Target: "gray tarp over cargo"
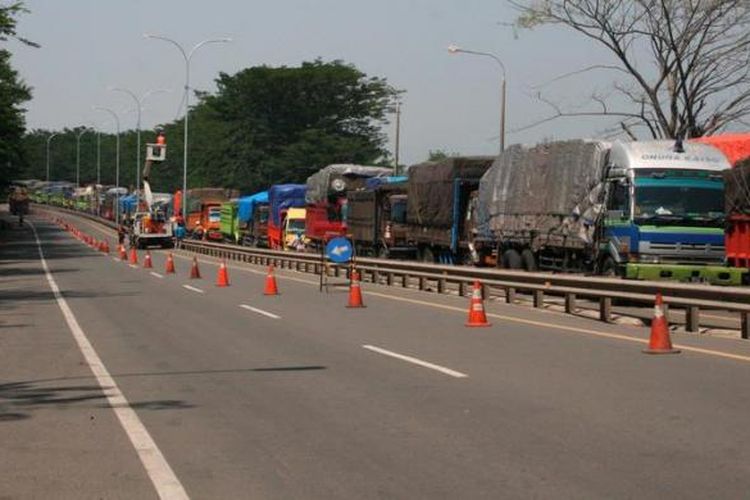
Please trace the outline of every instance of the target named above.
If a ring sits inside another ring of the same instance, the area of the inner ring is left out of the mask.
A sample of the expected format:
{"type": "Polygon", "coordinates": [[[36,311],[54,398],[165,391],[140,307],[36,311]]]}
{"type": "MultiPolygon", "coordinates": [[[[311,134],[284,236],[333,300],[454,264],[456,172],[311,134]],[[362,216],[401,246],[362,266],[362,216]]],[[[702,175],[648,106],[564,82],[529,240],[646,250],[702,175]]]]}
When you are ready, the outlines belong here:
{"type": "Polygon", "coordinates": [[[392,175],[393,170],[389,168],[357,165],[351,164],[332,164],[320,170],[308,178],[306,184],[307,188],[305,196],[307,203],[314,204],[327,200],[328,196],[338,192],[342,192],[360,187],[364,187],[364,183],[360,186],[355,179],[361,179],[382,176],[387,176],[392,175]]]}
{"type": "Polygon", "coordinates": [[[407,223],[412,224],[440,228],[450,228],[453,223],[453,199],[454,179],[460,179],[478,181],[492,164],[494,157],[486,156],[454,157],[435,162],[427,162],[412,166],[408,169],[408,188],[407,223]]]}
{"type": "Polygon", "coordinates": [[[602,180],[610,145],[602,142],[575,140],[547,143],[532,147],[512,146],[499,156],[491,168],[483,177],[480,184],[477,212],[479,232],[483,235],[490,235],[499,241],[523,241],[535,248],[546,245],[579,247],[592,241],[595,224],[602,210],[602,180]]]}
{"type": "Polygon", "coordinates": [[[750,214],[750,158],[737,163],[735,167],[731,169],[724,170],[723,173],[725,188],[725,211],[727,215],[733,213],[750,214]]]}

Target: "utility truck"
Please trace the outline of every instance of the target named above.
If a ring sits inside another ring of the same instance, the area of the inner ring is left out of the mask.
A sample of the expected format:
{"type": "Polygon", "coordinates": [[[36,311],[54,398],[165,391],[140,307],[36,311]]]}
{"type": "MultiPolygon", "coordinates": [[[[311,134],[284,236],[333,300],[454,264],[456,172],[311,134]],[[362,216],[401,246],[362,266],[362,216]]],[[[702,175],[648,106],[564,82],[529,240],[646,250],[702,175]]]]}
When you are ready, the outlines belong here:
{"type": "Polygon", "coordinates": [[[169,204],[167,200],[156,200],[150,185],[150,173],[153,162],[163,161],[166,150],[166,145],[163,133],[158,132],[156,144],[147,144],[147,157],[142,174],[143,192],[142,204],[139,199],[140,193],[136,193],[135,210],[133,217],[131,231],[131,244],[139,248],[145,248],[149,246],[156,245],[166,248],[174,244],[172,225],[168,219],[166,208],[169,204]],[[158,155],[154,155],[154,149],[158,149],[158,155]]]}

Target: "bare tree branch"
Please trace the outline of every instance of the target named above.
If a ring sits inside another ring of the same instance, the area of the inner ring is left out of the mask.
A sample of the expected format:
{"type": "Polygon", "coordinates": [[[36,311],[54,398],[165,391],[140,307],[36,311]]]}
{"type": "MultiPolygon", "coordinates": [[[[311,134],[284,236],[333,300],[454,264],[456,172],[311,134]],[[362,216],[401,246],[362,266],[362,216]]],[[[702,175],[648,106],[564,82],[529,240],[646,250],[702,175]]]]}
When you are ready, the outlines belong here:
{"type": "MultiPolygon", "coordinates": [[[[608,49],[614,59],[614,64],[597,64],[562,75],[534,88],[538,89],[566,78],[575,77],[597,69],[613,70],[629,75],[630,84],[619,79],[612,84],[614,90],[633,107],[633,111],[624,110],[613,113],[607,101],[611,96],[595,95],[593,99],[600,116],[620,116],[624,118],[619,127],[631,138],[635,136],[635,129],[646,129],[652,137],[674,138],[684,134],[691,137],[714,133],[734,123],[746,123],[750,114],[750,2],[746,0],[549,0],[508,0],[518,11],[517,26],[528,29],[547,24],[564,26],[577,32],[608,49]]],[[[524,130],[552,120],[568,116],[596,116],[595,110],[571,110],[555,105],[551,116],[519,129],[524,130]]]]}

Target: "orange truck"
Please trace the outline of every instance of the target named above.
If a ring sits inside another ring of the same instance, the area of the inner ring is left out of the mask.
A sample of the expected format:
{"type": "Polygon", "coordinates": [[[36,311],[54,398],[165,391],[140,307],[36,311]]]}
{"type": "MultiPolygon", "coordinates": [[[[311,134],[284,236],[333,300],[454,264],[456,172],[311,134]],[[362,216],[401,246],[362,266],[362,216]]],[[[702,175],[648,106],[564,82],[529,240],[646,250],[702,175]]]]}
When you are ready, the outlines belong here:
{"type": "MultiPolygon", "coordinates": [[[[194,238],[223,241],[220,225],[221,217],[221,204],[239,196],[239,191],[230,189],[218,188],[199,188],[187,191],[187,205],[186,232],[194,238]]],[[[182,200],[180,195],[180,204],[182,200]]]]}

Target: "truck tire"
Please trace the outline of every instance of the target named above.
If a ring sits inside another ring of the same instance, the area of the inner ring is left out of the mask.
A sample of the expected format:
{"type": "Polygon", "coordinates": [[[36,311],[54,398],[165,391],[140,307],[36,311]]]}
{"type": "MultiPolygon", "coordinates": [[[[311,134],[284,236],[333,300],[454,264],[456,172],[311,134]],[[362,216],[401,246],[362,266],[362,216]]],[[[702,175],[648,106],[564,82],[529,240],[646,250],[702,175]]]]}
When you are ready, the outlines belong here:
{"type": "Polygon", "coordinates": [[[535,256],[531,250],[527,248],[522,251],[520,256],[521,260],[522,267],[525,271],[530,272],[537,272],[538,268],[535,256]]]}
{"type": "Polygon", "coordinates": [[[613,257],[607,255],[602,261],[600,267],[600,275],[607,277],[615,277],[619,276],[618,266],[613,257]]]}
{"type": "Polygon", "coordinates": [[[503,268],[508,269],[514,270],[518,270],[522,269],[522,260],[521,256],[517,251],[513,249],[509,249],[504,252],[502,256],[502,260],[503,268]]]}
{"type": "Polygon", "coordinates": [[[427,263],[434,263],[436,262],[434,253],[430,247],[426,247],[422,249],[421,254],[421,258],[422,262],[427,263]]]}

